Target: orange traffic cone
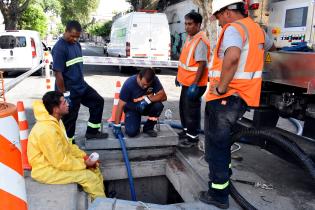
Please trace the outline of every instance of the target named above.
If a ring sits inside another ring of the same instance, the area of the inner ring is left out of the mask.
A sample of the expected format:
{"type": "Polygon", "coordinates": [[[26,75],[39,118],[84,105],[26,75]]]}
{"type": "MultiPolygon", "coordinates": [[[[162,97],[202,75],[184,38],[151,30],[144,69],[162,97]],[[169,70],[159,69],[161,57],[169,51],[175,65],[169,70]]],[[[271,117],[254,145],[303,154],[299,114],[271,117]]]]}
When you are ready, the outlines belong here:
{"type": "Polygon", "coordinates": [[[24,176],[24,172],[22,168],[21,151],[21,147],[19,139],[19,131],[16,106],[12,104],[0,102],[0,146],[1,150],[0,161],[0,172],[1,176],[0,183],[0,209],[11,210],[27,210],[27,200],[25,184],[24,176]]]}
{"type": "Polygon", "coordinates": [[[31,170],[31,166],[29,164],[27,156],[27,145],[29,132],[28,128],[28,124],[25,113],[24,105],[22,101],[18,101],[17,104],[18,118],[20,133],[20,139],[22,150],[22,161],[23,169],[30,170],[31,170]]]}
{"type": "MultiPolygon", "coordinates": [[[[118,105],[120,92],[121,88],[121,84],[120,81],[117,81],[116,84],[116,90],[115,92],[113,105],[111,118],[108,119],[108,122],[113,122],[115,121],[115,117],[118,105]]],[[[124,122],[125,120],[125,116],[124,111],[121,118],[121,122],[124,122]]]]}

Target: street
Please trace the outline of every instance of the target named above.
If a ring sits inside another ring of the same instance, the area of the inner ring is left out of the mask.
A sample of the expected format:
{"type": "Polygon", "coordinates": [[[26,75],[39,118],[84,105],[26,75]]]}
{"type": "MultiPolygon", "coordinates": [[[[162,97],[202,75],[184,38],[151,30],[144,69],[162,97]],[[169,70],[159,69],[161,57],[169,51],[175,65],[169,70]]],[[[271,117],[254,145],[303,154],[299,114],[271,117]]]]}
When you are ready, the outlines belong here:
{"type": "MultiPolygon", "coordinates": [[[[118,79],[122,84],[130,76],[138,72],[132,68],[131,71],[123,74],[119,72],[118,67],[112,66],[107,66],[85,65],[84,70],[85,79],[89,85],[96,89],[99,94],[104,98],[105,102],[103,115],[103,119],[106,121],[111,115],[111,111],[113,103],[113,98],[116,87],[115,86],[118,79]]],[[[23,81],[6,94],[7,102],[16,104],[15,103],[21,99],[24,103],[30,129],[35,122],[33,115],[31,104],[36,99],[41,99],[46,90],[45,78],[40,76],[31,76],[23,81]]],[[[176,69],[163,69],[158,75],[167,94],[168,99],[164,104],[165,106],[164,111],[169,108],[173,113],[173,119],[179,119],[178,108],[178,101],[180,92],[180,88],[175,87],[174,82],[176,73],[176,69]]],[[[81,43],[84,56],[104,56],[102,47],[97,47],[88,43],[81,43]]],[[[87,120],[88,114],[86,108],[82,106],[80,111],[79,120],[87,120]]],[[[11,72],[5,80],[5,83],[22,74],[20,72],[11,72]]],[[[162,119],[164,118],[164,114],[162,114],[162,119]]]]}

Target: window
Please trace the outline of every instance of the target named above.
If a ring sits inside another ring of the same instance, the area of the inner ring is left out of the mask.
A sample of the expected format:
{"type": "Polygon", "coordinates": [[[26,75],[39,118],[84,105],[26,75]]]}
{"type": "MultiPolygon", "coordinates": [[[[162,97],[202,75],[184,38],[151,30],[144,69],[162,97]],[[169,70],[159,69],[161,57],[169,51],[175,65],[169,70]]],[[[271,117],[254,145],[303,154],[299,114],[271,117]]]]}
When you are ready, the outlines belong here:
{"type": "Polygon", "coordinates": [[[305,27],[306,25],[308,9],[308,7],[300,7],[302,8],[298,8],[290,9],[286,10],[285,24],[285,28],[300,27],[305,27]]]}
{"type": "Polygon", "coordinates": [[[26,47],[26,38],[24,37],[15,37],[11,35],[2,35],[4,36],[0,36],[0,48],[3,49],[10,49],[22,47],[26,47]]]}

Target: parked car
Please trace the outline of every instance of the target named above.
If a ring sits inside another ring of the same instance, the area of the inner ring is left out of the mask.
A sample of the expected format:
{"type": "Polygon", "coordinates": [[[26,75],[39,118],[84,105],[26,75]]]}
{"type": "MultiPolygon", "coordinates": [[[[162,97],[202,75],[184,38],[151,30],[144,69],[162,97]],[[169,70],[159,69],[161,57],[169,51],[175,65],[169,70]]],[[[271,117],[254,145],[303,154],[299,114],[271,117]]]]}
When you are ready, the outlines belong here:
{"type": "Polygon", "coordinates": [[[118,57],[143,58],[153,59],[158,60],[170,60],[170,49],[171,45],[169,25],[166,15],[164,13],[146,12],[132,12],[121,17],[114,21],[111,29],[110,42],[107,47],[107,52],[109,56],[118,57]]]}
{"type": "Polygon", "coordinates": [[[40,35],[37,31],[25,30],[9,30],[11,31],[0,32],[0,69],[8,72],[11,71],[27,71],[33,68],[39,67],[40,71],[44,64],[44,51],[40,35]]]}

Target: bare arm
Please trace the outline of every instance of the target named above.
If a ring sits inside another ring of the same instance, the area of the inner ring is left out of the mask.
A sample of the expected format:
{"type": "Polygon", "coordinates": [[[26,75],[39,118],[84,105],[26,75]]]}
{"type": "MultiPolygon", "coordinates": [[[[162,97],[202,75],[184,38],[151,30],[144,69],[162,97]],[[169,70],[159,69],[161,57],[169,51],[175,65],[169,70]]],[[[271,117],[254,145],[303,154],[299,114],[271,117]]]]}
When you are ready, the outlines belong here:
{"type": "Polygon", "coordinates": [[[155,95],[148,96],[148,98],[149,98],[151,102],[162,102],[167,100],[167,97],[165,92],[163,88],[162,90],[158,91],[155,95]]]}
{"type": "Polygon", "coordinates": [[[195,79],[193,83],[194,84],[198,84],[200,80],[204,73],[204,69],[206,68],[207,62],[205,61],[200,61],[198,62],[199,64],[195,79]]]}
{"type": "Polygon", "coordinates": [[[55,71],[56,83],[58,90],[63,93],[66,91],[65,88],[64,81],[63,77],[62,72],[58,71],[55,71]]]}
{"type": "Polygon", "coordinates": [[[123,112],[124,107],[126,104],[127,103],[121,100],[119,100],[118,105],[115,116],[115,124],[120,124],[121,117],[123,112]]]}
{"type": "MultiPolygon", "coordinates": [[[[218,89],[220,93],[224,93],[228,90],[228,86],[229,84],[232,80],[237,70],[240,58],[241,52],[241,50],[237,47],[229,47],[225,52],[225,53],[222,66],[222,70],[219,84],[217,84],[218,89]]],[[[214,93],[218,95],[218,94],[215,89],[215,86],[214,89],[211,91],[214,93]]]]}

